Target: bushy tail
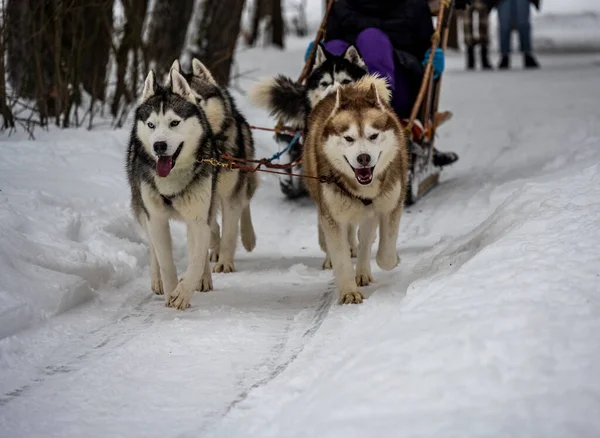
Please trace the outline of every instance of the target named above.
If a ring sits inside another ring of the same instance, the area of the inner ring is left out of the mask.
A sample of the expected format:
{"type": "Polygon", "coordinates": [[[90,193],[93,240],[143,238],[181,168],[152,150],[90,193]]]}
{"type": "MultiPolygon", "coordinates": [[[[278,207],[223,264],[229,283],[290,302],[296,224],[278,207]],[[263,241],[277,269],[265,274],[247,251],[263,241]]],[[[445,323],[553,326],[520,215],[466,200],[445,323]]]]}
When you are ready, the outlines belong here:
{"type": "MultiPolygon", "coordinates": [[[[245,249],[250,252],[256,247],[256,237],[252,222],[250,206],[250,202],[249,202],[242,211],[240,223],[241,237],[242,243],[245,249]]],[[[258,187],[258,176],[255,172],[248,174],[247,191],[248,202],[251,200],[258,187]]]]}
{"type": "Polygon", "coordinates": [[[270,115],[277,119],[281,119],[284,123],[289,123],[299,127],[303,127],[308,110],[308,100],[305,87],[282,75],[278,75],[272,78],[265,78],[251,85],[248,91],[248,99],[255,105],[266,110],[270,111],[270,115]]]}
{"type": "Polygon", "coordinates": [[[255,248],[256,244],[256,237],[252,222],[250,207],[248,204],[242,211],[240,229],[241,227],[241,237],[242,243],[245,249],[250,252],[255,248]]]}

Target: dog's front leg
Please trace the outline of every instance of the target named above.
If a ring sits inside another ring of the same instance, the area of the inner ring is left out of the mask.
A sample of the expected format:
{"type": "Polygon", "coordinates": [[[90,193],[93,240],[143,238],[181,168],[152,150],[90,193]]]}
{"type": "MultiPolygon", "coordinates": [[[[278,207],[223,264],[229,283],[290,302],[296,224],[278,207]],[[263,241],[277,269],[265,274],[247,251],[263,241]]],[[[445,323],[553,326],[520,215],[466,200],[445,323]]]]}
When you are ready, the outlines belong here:
{"type": "Polygon", "coordinates": [[[161,278],[160,267],[155,248],[152,241],[150,241],[149,244],[150,261],[151,279],[151,288],[154,293],[158,295],[163,295],[164,292],[161,278]]]}
{"type": "MultiPolygon", "coordinates": [[[[205,280],[204,276],[207,269],[206,266],[207,261],[210,236],[210,227],[207,221],[200,220],[192,220],[187,223],[188,239],[188,266],[183,278],[179,283],[173,293],[167,297],[167,306],[176,308],[182,310],[189,307],[189,302],[195,291],[198,287],[205,280]]],[[[211,284],[213,280],[209,280],[211,284]]]]}
{"type": "Polygon", "coordinates": [[[322,219],[319,214],[318,225],[318,239],[319,245],[323,252],[325,252],[325,258],[322,264],[322,269],[327,270],[332,269],[332,265],[330,256],[328,252],[327,247],[326,241],[321,223],[322,219]]]}
{"type": "MultiPolygon", "coordinates": [[[[212,278],[209,259],[210,255],[206,256],[204,265],[202,278],[196,287],[196,290],[202,292],[207,292],[213,290],[212,278]]],[[[188,254],[190,254],[190,248],[193,248],[195,244],[195,236],[193,231],[195,227],[187,227],[187,242],[188,254]]],[[[212,238],[212,230],[211,232],[211,240],[212,238]]],[[[196,265],[196,269],[200,268],[196,265]]]]}
{"type": "Polygon", "coordinates": [[[399,264],[400,260],[396,248],[399,231],[400,218],[402,211],[402,205],[400,204],[389,213],[383,214],[380,215],[380,237],[376,261],[379,267],[384,270],[392,270],[399,264]]]}
{"type": "Polygon", "coordinates": [[[366,286],[374,281],[371,271],[371,249],[376,236],[377,224],[377,217],[370,217],[361,222],[358,232],[358,250],[356,268],[356,282],[358,286],[366,286]]]}
{"type": "Polygon", "coordinates": [[[350,247],[348,240],[348,224],[342,224],[329,217],[320,217],[320,222],[327,248],[327,252],[331,260],[337,285],[339,289],[339,302],[342,304],[361,303],[363,298],[362,294],[357,286],[354,274],[354,269],[351,258],[350,247]]]}
{"type": "MultiPolygon", "coordinates": [[[[158,276],[162,281],[162,290],[167,296],[174,291],[177,285],[177,271],[173,260],[172,247],[172,242],[168,218],[156,215],[152,215],[147,222],[148,235],[150,240],[151,262],[151,269],[155,268],[154,263],[158,265],[160,275],[158,276]],[[156,252],[155,253],[156,260],[153,260],[152,251],[156,252]]],[[[154,282],[157,276],[152,274],[153,284],[153,289],[156,294],[157,292],[154,288],[154,282]]]]}
{"type": "Polygon", "coordinates": [[[222,235],[218,261],[214,268],[214,272],[218,272],[229,273],[234,272],[234,256],[237,243],[238,230],[242,209],[238,203],[224,200],[222,212],[222,235]]]}

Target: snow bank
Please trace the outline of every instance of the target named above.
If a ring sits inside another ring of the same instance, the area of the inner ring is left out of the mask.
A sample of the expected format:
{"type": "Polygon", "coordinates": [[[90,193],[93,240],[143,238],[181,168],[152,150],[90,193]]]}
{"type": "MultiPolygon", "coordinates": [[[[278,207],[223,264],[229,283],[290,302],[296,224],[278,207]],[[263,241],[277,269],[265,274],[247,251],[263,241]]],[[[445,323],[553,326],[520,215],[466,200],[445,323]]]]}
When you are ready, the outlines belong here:
{"type": "Polygon", "coordinates": [[[117,287],[134,278],[139,260],[144,263],[146,250],[130,217],[123,168],[115,169],[115,157],[121,162],[126,139],[125,132],[92,132],[73,130],[44,132],[39,130],[37,142],[25,140],[20,132],[2,141],[3,157],[0,164],[0,338],[8,336],[31,325],[93,299],[99,287],[117,287]]]}

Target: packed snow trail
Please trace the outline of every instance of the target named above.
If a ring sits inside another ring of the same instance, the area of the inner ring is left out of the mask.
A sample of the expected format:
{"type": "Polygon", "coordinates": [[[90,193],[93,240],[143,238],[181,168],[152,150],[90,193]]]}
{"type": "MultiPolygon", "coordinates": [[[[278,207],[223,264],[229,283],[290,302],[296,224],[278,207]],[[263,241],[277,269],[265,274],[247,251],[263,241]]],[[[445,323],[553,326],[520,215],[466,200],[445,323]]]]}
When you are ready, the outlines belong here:
{"type": "MultiPolygon", "coordinates": [[[[600,245],[600,117],[598,110],[600,56],[540,56],[543,69],[537,72],[463,73],[462,58],[450,58],[440,108],[454,110],[455,118],[439,130],[438,148],[457,151],[461,161],[443,173],[442,184],[403,215],[398,249],[403,261],[395,271],[382,273],[373,262],[376,284],[365,289],[369,298],[360,306],[337,306],[330,273],[319,270],[322,258],[316,239],[316,214],[309,200],[294,203],[283,200],[275,177],[265,174],[252,207],[258,242],[253,254],[238,249],[235,274],[215,274],[215,292],[195,295],[186,313],[164,308],[163,298],[150,295],[147,248],[129,213],[123,161],[128,131],[40,131],[36,143],[19,134],[2,140],[3,158],[0,162],[0,370],[0,436],[5,437],[144,437],[457,436],[598,436],[600,401],[600,281],[597,249],[600,245]]],[[[304,46],[299,44],[283,56],[280,51],[261,51],[262,75],[283,72],[295,76],[304,46]]],[[[184,227],[173,226],[176,259],[180,273],[186,264],[184,227]]],[[[255,132],[259,155],[269,156],[275,149],[269,134],[255,132]]],[[[240,104],[255,125],[273,124],[263,113],[250,109],[240,96],[240,104]]],[[[240,54],[240,65],[252,65],[251,52],[240,54]]]]}

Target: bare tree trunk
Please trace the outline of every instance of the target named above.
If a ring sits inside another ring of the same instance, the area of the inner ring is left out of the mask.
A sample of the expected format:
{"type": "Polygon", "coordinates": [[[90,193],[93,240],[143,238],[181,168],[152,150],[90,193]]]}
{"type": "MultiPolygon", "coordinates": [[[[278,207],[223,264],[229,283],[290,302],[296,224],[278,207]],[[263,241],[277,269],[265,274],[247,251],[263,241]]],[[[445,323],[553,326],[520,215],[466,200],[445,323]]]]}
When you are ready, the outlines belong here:
{"type": "MultiPolygon", "coordinates": [[[[136,89],[128,89],[125,78],[129,65],[129,55],[131,51],[137,51],[142,50],[142,33],[144,20],[146,13],[148,4],[148,0],[122,0],[125,16],[125,23],[121,43],[117,51],[115,59],[117,67],[117,80],[115,92],[111,106],[111,113],[113,117],[117,117],[119,110],[122,97],[128,103],[132,102],[137,91],[136,89]]],[[[138,70],[134,67],[134,73],[138,70]]]]}
{"type": "Polygon", "coordinates": [[[305,37],[308,33],[308,25],[307,21],[306,12],[307,0],[302,0],[298,2],[296,8],[297,12],[297,16],[292,19],[293,26],[295,27],[296,36],[301,37],[305,37]]]}
{"type": "Polygon", "coordinates": [[[6,27],[6,10],[4,7],[4,2],[1,3],[3,7],[1,13],[2,15],[0,29],[0,56],[2,57],[0,60],[0,112],[3,118],[3,122],[2,129],[13,128],[14,126],[14,116],[8,104],[6,83],[5,58],[5,44],[7,28],[6,27]]]}
{"type": "Polygon", "coordinates": [[[258,38],[259,30],[261,21],[267,16],[270,8],[268,3],[272,3],[277,0],[255,0],[254,9],[250,34],[246,42],[250,46],[254,46],[258,38]]]}
{"type": "Polygon", "coordinates": [[[159,77],[168,72],[170,66],[175,58],[179,58],[183,48],[190,19],[193,12],[194,4],[194,0],[156,0],[150,24],[149,37],[147,45],[148,61],[156,64],[155,72],[159,77]]]}
{"type": "Polygon", "coordinates": [[[93,2],[89,0],[83,0],[87,5],[82,10],[82,21],[81,35],[83,45],[80,62],[78,69],[83,87],[91,95],[94,100],[104,100],[105,94],[109,59],[112,46],[113,23],[113,14],[114,0],[97,0],[93,2]]]}
{"type": "Polygon", "coordinates": [[[272,44],[283,49],[284,47],[284,26],[282,6],[282,0],[271,0],[271,30],[272,44]]]}
{"type": "Polygon", "coordinates": [[[200,59],[209,68],[217,82],[223,86],[228,86],[235,48],[240,29],[240,22],[244,4],[244,0],[204,0],[203,14],[197,38],[196,48],[192,54],[200,59]]]}

